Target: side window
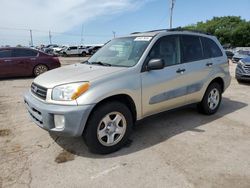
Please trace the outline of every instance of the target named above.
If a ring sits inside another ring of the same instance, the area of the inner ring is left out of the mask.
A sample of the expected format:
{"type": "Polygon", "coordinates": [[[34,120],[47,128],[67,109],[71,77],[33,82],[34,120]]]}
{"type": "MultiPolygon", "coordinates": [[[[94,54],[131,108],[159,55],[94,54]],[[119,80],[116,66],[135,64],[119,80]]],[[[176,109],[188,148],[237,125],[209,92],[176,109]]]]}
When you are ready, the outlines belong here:
{"type": "Polygon", "coordinates": [[[202,43],[203,47],[204,55],[205,58],[218,57],[223,56],[223,54],[217,44],[212,40],[208,38],[202,37],[202,43]]]}
{"type": "Polygon", "coordinates": [[[33,51],[34,50],[22,49],[15,49],[13,55],[13,57],[33,57],[37,56],[37,52],[33,51]]]}
{"type": "Polygon", "coordinates": [[[182,48],[183,62],[190,62],[199,60],[203,59],[202,48],[200,40],[200,38],[196,36],[188,35],[183,35],[182,38],[182,48]]]}
{"type": "Polygon", "coordinates": [[[0,50],[0,58],[10,58],[12,53],[11,54],[11,50],[0,50]]]}
{"type": "Polygon", "coordinates": [[[175,35],[171,36],[167,36],[159,39],[157,43],[154,45],[149,54],[147,58],[148,61],[152,59],[163,59],[165,64],[165,66],[169,66],[177,64],[181,63],[180,62],[180,43],[179,36],[175,35]]]}

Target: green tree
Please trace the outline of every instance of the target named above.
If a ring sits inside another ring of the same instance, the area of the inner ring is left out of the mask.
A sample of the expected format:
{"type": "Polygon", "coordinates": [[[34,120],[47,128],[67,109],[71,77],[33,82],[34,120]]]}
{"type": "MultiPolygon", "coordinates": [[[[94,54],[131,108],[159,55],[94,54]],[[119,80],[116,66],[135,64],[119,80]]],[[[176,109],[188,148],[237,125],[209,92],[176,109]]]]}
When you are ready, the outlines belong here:
{"type": "Polygon", "coordinates": [[[250,22],[245,21],[245,20],[240,17],[234,16],[226,16],[222,17],[215,17],[212,19],[205,22],[198,22],[197,24],[186,26],[185,29],[197,30],[210,33],[216,36],[222,44],[230,44],[233,46],[250,46],[250,22]]]}

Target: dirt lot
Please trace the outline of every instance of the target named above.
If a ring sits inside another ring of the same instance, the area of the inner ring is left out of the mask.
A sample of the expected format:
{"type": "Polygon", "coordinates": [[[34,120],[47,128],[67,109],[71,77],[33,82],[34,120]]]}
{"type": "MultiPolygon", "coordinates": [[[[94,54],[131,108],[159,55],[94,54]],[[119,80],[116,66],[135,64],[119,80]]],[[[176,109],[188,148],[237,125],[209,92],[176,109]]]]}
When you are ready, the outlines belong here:
{"type": "MultiPolygon", "coordinates": [[[[23,94],[30,86],[32,78],[23,79],[9,79],[0,81],[0,187],[118,187],[198,187],[220,187],[233,188],[250,187],[250,98],[250,85],[240,84],[233,78],[230,88],[225,92],[222,104],[218,114],[211,116],[205,116],[197,113],[195,107],[190,107],[176,111],[166,112],[142,121],[137,125],[131,138],[131,144],[116,153],[104,156],[90,154],[81,138],[63,138],[52,135],[38,127],[30,121],[23,103],[23,94]]],[[[79,58],[62,59],[63,64],[69,64],[79,61],[79,58]]],[[[231,65],[231,71],[234,76],[235,65],[231,65]]]]}

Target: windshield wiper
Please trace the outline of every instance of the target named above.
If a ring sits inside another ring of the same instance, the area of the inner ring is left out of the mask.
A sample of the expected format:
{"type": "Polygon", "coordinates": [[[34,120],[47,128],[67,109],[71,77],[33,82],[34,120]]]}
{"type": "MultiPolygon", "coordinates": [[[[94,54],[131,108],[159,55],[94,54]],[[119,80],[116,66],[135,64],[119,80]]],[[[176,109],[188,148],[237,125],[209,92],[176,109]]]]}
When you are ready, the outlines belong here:
{"type": "Polygon", "coordinates": [[[81,62],[81,64],[89,64],[89,62],[88,61],[85,61],[81,62]]]}
{"type": "Polygon", "coordinates": [[[96,64],[95,65],[108,66],[112,66],[112,65],[108,63],[104,63],[99,61],[97,62],[90,62],[87,64],[94,64],[92,65],[96,64]]]}

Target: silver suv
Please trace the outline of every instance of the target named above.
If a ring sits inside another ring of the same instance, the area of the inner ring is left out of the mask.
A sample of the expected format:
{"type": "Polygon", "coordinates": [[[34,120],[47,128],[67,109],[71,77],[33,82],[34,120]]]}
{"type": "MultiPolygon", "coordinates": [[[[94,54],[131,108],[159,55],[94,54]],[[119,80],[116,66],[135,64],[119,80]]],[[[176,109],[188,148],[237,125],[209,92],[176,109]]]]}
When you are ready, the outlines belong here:
{"type": "Polygon", "coordinates": [[[197,103],[199,111],[209,115],[214,114],[220,106],[222,94],[229,85],[231,80],[227,56],[215,36],[192,31],[176,30],[162,30],[140,33],[133,33],[129,36],[113,39],[102,48],[86,62],[63,67],[45,73],[35,79],[31,86],[31,90],[26,93],[24,99],[29,113],[33,121],[40,127],[56,134],[68,136],[83,136],[87,145],[92,152],[104,154],[113,152],[121,148],[126,142],[136,121],[157,113],[193,103],[197,103]]]}

